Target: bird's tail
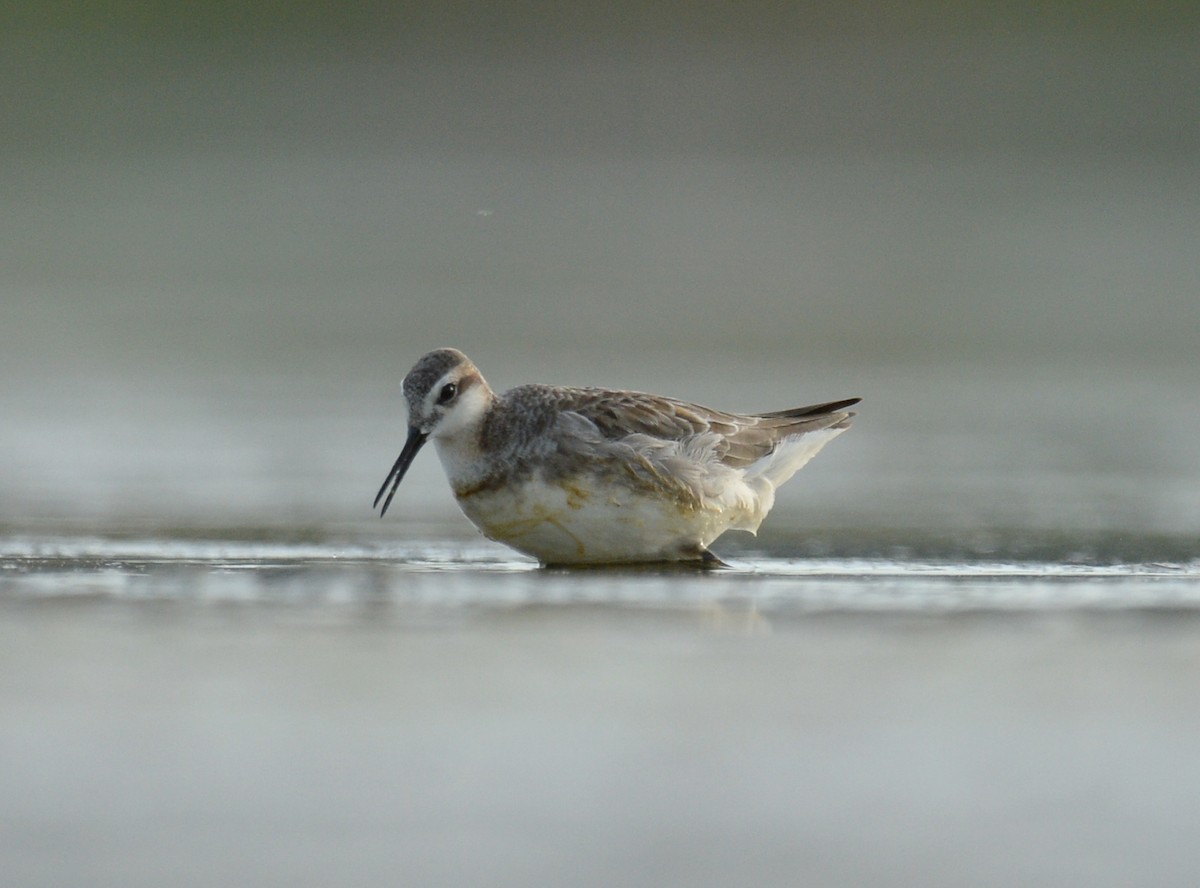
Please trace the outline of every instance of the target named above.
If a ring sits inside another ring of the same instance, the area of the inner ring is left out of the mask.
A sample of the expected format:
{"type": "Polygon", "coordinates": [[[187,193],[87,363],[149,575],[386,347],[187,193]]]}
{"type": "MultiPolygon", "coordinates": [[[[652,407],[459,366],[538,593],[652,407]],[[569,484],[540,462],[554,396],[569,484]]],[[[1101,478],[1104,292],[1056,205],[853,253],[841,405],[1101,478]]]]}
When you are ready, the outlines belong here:
{"type": "Polygon", "coordinates": [[[747,475],[764,478],[776,488],[788,480],[823,448],[829,441],[849,428],[855,414],[844,409],[857,403],[860,399],[854,398],[760,415],[776,424],[778,442],[772,451],[748,468],[747,475]]]}

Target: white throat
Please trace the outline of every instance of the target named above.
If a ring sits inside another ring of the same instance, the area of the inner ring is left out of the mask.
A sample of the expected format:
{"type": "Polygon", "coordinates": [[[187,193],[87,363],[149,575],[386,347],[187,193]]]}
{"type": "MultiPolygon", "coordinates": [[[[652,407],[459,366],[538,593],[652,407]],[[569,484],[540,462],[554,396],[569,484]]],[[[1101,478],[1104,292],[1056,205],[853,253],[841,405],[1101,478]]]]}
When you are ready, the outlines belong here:
{"type": "Polygon", "coordinates": [[[475,384],[462,393],[451,411],[446,414],[430,434],[451,485],[457,487],[474,480],[483,473],[483,462],[479,446],[479,435],[480,427],[491,405],[492,394],[485,384],[475,384]]]}

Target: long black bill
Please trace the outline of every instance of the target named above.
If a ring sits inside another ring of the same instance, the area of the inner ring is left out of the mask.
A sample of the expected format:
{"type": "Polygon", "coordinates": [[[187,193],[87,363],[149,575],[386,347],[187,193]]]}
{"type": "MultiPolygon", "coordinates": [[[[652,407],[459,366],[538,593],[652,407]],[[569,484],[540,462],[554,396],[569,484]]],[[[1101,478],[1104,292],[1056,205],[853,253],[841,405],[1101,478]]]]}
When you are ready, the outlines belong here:
{"type": "Polygon", "coordinates": [[[400,483],[414,458],[425,442],[428,436],[414,427],[410,427],[406,442],[398,458],[389,473],[374,500],[373,508],[377,506],[390,484],[391,488],[383,502],[381,516],[385,515],[400,483]]]}

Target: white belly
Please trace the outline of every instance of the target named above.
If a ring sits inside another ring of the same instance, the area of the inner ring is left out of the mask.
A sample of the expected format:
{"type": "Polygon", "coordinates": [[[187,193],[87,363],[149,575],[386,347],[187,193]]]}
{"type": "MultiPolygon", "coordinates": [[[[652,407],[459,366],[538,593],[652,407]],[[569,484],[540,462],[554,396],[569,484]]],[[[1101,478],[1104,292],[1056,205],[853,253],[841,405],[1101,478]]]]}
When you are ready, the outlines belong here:
{"type": "Polygon", "coordinates": [[[731,517],[718,511],[691,508],[625,487],[595,488],[583,480],[548,483],[536,477],[518,485],[470,493],[457,499],[466,516],[488,537],[534,557],[547,564],[635,562],[698,559],[705,548],[731,525],[731,517]]]}

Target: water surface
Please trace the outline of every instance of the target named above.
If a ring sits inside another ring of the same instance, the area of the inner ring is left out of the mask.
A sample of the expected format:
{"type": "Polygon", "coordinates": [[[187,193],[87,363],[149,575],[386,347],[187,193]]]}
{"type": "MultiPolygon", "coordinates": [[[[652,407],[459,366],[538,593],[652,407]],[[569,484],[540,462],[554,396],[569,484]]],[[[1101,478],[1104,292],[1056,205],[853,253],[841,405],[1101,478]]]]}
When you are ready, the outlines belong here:
{"type": "Polygon", "coordinates": [[[663,877],[696,885],[872,882],[919,885],[1187,885],[1200,864],[1190,826],[1200,814],[1200,775],[1191,740],[1200,728],[1200,566],[1195,561],[1134,563],[861,557],[797,558],[743,550],[726,570],[700,573],[656,570],[549,571],[467,536],[349,542],[328,540],[9,536],[0,550],[0,854],[10,884],[178,885],[231,880],[267,884],[658,884],[663,877]]]}

